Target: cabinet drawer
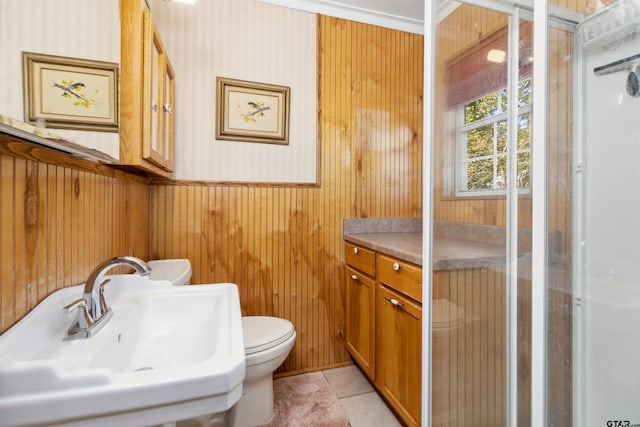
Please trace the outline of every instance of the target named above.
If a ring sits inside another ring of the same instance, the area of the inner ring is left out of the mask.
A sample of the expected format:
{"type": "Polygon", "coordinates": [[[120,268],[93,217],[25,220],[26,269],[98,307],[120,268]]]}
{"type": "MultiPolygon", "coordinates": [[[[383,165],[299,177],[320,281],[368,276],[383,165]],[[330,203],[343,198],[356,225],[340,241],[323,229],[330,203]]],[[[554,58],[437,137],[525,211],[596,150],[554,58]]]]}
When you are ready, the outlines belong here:
{"type": "Polygon", "coordinates": [[[422,301],[422,268],[416,265],[383,255],[377,254],[377,280],[382,283],[420,302],[422,301]]]}
{"type": "Polygon", "coordinates": [[[357,269],[362,272],[371,276],[375,276],[376,267],[375,265],[376,261],[374,252],[368,249],[349,243],[345,243],[345,258],[346,264],[357,269]]]}

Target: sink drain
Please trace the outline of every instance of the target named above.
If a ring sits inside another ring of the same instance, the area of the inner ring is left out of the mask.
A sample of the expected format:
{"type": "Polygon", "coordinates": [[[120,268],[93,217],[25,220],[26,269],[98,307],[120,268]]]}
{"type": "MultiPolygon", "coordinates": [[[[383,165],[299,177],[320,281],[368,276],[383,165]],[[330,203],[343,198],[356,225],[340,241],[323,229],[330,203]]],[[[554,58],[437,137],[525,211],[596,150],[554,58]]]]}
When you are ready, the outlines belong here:
{"type": "Polygon", "coordinates": [[[134,372],[145,371],[149,370],[153,370],[153,368],[148,366],[144,366],[146,367],[141,367],[134,370],[134,372]]]}

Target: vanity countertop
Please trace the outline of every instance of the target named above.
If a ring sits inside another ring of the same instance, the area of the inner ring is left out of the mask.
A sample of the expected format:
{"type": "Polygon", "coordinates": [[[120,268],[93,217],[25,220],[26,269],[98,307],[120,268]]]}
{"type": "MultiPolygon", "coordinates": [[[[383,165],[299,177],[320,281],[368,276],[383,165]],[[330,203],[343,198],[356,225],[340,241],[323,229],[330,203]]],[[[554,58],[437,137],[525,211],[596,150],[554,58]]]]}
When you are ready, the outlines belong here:
{"type": "MultiPolygon", "coordinates": [[[[440,224],[435,228],[436,232],[433,243],[433,267],[435,271],[442,270],[465,269],[500,265],[504,265],[506,254],[505,245],[495,244],[493,242],[505,241],[494,235],[484,241],[469,239],[459,234],[467,234],[477,239],[479,235],[471,233],[462,233],[456,229],[457,225],[453,223],[449,226],[440,224]],[[449,233],[449,228],[454,231],[449,233]]],[[[346,218],[344,240],[396,258],[422,266],[422,239],[421,220],[419,225],[409,222],[405,219],[401,222],[389,223],[389,227],[385,229],[383,219],[377,219],[372,223],[372,227],[363,226],[363,219],[358,219],[355,228],[353,223],[348,224],[346,218]],[[402,226],[393,226],[400,223],[402,226]]]]}
{"type": "MultiPolygon", "coordinates": [[[[435,235],[433,245],[433,270],[448,270],[473,268],[504,264],[505,260],[505,247],[497,245],[462,239],[435,235]]],[[[378,232],[374,233],[351,234],[345,235],[345,240],[387,255],[422,266],[422,232],[378,232]]]]}

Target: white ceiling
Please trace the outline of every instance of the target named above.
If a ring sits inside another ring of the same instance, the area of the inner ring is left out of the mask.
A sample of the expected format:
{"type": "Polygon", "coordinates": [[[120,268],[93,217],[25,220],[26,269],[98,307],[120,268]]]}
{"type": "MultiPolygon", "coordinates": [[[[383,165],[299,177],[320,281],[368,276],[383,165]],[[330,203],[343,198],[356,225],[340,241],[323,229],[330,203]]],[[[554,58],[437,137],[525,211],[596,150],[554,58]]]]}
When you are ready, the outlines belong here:
{"type": "Polygon", "coordinates": [[[424,10],[424,0],[341,0],[337,1],[323,0],[258,0],[258,1],[306,11],[328,15],[405,31],[422,34],[423,30],[424,10]]]}

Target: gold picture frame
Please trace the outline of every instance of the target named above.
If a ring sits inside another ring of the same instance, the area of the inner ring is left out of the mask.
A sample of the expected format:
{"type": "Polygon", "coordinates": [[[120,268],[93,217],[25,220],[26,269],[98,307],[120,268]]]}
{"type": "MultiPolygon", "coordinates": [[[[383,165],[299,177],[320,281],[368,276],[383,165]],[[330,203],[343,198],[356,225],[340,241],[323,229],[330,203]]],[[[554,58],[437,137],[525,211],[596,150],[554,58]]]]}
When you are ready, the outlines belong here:
{"type": "Polygon", "coordinates": [[[118,132],[119,124],[118,99],[119,68],[117,63],[81,59],[27,52],[23,52],[24,121],[44,127],[111,132],[118,132]]]}
{"type": "Polygon", "coordinates": [[[223,140],[253,142],[288,145],[289,141],[289,121],[290,87],[232,79],[217,77],[217,90],[216,139],[223,140]]]}

